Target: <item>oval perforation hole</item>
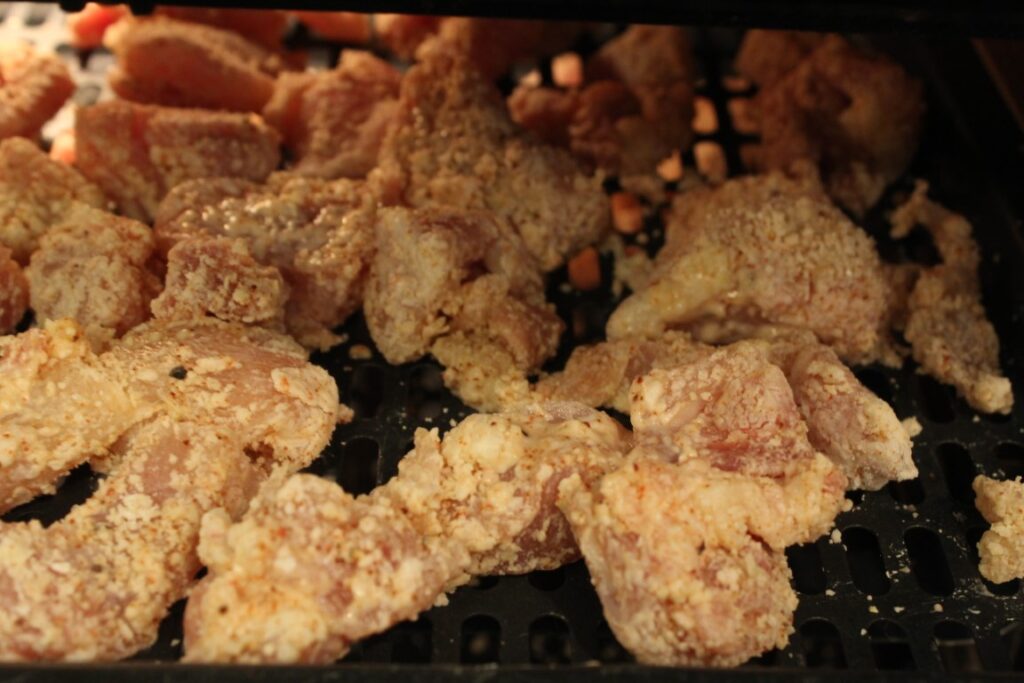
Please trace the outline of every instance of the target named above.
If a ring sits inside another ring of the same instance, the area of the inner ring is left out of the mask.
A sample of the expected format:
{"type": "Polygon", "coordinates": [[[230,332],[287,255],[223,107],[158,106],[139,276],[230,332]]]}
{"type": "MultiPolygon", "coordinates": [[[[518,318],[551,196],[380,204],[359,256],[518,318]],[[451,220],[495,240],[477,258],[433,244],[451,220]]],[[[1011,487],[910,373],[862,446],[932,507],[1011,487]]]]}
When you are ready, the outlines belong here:
{"type": "Polygon", "coordinates": [[[462,624],[461,631],[460,661],[464,663],[496,663],[500,661],[501,641],[501,628],[499,622],[493,617],[486,615],[476,615],[466,619],[462,624]]]}
{"type": "Polygon", "coordinates": [[[937,447],[936,452],[941,465],[949,492],[953,499],[970,505],[975,500],[972,485],[976,472],[975,465],[968,452],[964,447],[956,443],[943,443],[937,447]]]}
{"type": "Polygon", "coordinates": [[[932,422],[947,423],[953,420],[955,416],[949,389],[927,375],[917,375],[917,392],[922,404],[926,418],[932,422]]]}
{"type": "Polygon", "coordinates": [[[859,381],[876,395],[887,402],[891,403],[894,395],[894,389],[891,381],[884,373],[877,369],[868,367],[855,369],[854,373],[859,381]]]}
{"type": "Polygon", "coordinates": [[[380,447],[374,440],[367,438],[356,438],[344,444],[337,480],[344,490],[353,495],[358,495],[368,493],[378,486],[380,474],[380,447]]]}
{"type": "Polygon", "coordinates": [[[625,663],[633,661],[632,657],[629,653],[618,641],[605,620],[601,620],[596,630],[595,636],[596,646],[596,657],[600,662],[608,664],[617,663],[625,663]]]}
{"type": "Polygon", "coordinates": [[[51,11],[57,11],[50,3],[32,3],[29,8],[28,12],[24,19],[25,25],[29,27],[37,27],[45,23],[51,11]]]}
{"type": "MultiPolygon", "coordinates": [[[[981,577],[982,580],[989,591],[995,595],[1008,596],[1016,594],[1019,589],[1020,583],[1019,579],[1014,579],[1005,583],[997,584],[981,577]]],[[[968,547],[970,553],[972,564],[976,569],[980,562],[977,545],[986,529],[979,527],[975,527],[968,530],[966,535],[968,547]]]]}
{"type": "Polygon", "coordinates": [[[1005,473],[1007,479],[1012,479],[1020,476],[1024,476],[1024,446],[1011,442],[1002,442],[997,445],[995,449],[995,455],[999,466],[1005,473]]]}
{"type": "Polygon", "coordinates": [[[572,656],[572,647],[570,639],[569,627],[563,618],[553,615],[546,615],[535,620],[530,624],[529,631],[530,657],[531,663],[538,664],[567,664],[571,662],[572,656]]]}
{"type": "Polygon", "coordinates": [[[845,548],[846,558],[853,582],[861,592],[872,596],[885,594],[889,590],[890,582],[886,575],[885,566],[878,540],[874,533],[863,527],[851,527],[842,531],[842,541],[845,548]]]}
{"type": "Polygon", "coordinates": [[[822,593],[826,589],[827,581],[819,550],[816,544],[811,543],[797,546],[791,546],[786,549],[787,558],[793,577],[793,581],[797,591],[806,595],[814,595],[822,593]]]}
{"type": "Polygon", "coordinates": [[[478,590],[486,591],[491,589],[498,585],[499,581],[499,576],[478,576],[470,579],[469,583],[467,585],[478,590]]]}
{"type": "Polygon", "coordinates": [[[981,661],[976,642],[969,628],[961,623],[950,621],[943,621],[936,625],[934,631],[934,640],[939,653],[942,664],[946,672],[955,673],[973,671],[980,671],[984,668],[981,661]]]}
{"type": "Polygon", "coordinates": [[[391,647],[391,661],[397,663],[429,663],[432,659],[432,624],[428,619],[420,617],[417,621],[400,623],[390,631],[391,647]]]}
{"type": "Polygon", "coordinates": [[[846,668],[847,664],[841,638],[838,629],[829,621],[822,619],[810,619],[801,626],[799,631],[802,650],[806,666],[810,668],[846,668]]]}
{"type": "Polygon", "coordinates": [[[445,390],[441,370],[435,366],[422,366],[414,370],[410,378],[408,398],[406,408],[406,416],[415,423],[419,423],[438,419],[443,411],[442,398],[445,390]]]}
{"type": "Polygon", "coordinates": [[[551,591],[556,590],[562,586],[565,582],[565,571],[563,567],[559,567],[553,570],[541,571],[535,571],[528,575],[528,581],[533,587],[543,591],[551,591]]]}
{"type": "Polygon", "coordinates": [[[876,667],[881,670],[912,670],[916,668],[912,652],[904,630],[897,623],[887,620],[880,620],[871,624],[867,630],[876,667]]]}
{"type": "Polygon", "coordinates": [[[940,596],[950,595],[954,587],[954,581],[938,536],[928,529],[917,527],[907,531],[904,538],[913,574],[920,587],[931,595],[940,596]]]}
{"type": "Polygon", "coordinates": [[[925,492],[923,487],[919,478],[902,481],[891,481],[887,486],[889,492],[893,499],[897,502],[904,505],[915,505],[921,503],[925,497],[925,492]]]}
{"type": "Polygon", "coordinates": [[[382,367],[375,365],[360,365],[353,370],[350,392],[351,396],[349,403],[357,418],[372,418],[377,415],[384,397],[384,391],[383,386],[386,373],[382,367]]]}

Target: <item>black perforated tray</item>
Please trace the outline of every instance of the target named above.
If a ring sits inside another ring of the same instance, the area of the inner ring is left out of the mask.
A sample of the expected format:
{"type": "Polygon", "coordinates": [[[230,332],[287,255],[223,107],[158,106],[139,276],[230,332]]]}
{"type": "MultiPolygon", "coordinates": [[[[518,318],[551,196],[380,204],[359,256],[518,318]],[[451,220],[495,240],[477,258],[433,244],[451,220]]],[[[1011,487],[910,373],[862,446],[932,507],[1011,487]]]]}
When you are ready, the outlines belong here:
{"type": "MultiPolygon", "coordinates": [[[[842,676],[842,680],[876,680],[900,671],[911,678],[999,675],[1024,670],[1024,597],[1017,582],[995,587],[979,577],[974,544],[985,526],[973,506],[970,482],[977,471],[999,476],[1024,475],[1024,372],[1024,251],[1020,231],[1020,191],[1022,138],[966,43],[930,44],[901,40],[889,47],[929,84],[929,114],[923,147],[910,175],[930,179],[935,197],[971,218],[985,256],[982,272],[986,303],[1003,343],[1004,368],[1018,390],[1018,403],[1011,417],[978,417],[947,388],[907,367],[898,372],[872,367],[857,370],[858,376],[903,416],[918,415],[925,429],[913,448],[921,478],[867,494],[851,493],[854,509],[837,520],[842,539],[826,539],[788,551],[800,600],[790,646],[730,672],[637,667],[609,632],[583,563],[521,577],[483,578],[451,595],[451,604],[356,645],[347,658],[334,667],[195,667],[170,663],[180,655],[180,603],[165,621],[158,644],[129,662],[115,665],[49,666],[0,665],[0,680],[100,681],[113,677],[135,680],[340,680],[363,681],[452,680],[782,680],[842,676]]],[[[446,428],[469,413],[442,385],[439,367],[430,360],[392,368],[375,353],[364,359],[354,346],[374,347],[359,316],[343,327],[349,342],[313,359],[337,377],[343,401],[355,408],[356,420],[337,430],[330,446],[310,470],[336,480],[351,492],[364,492],[392,477],[418,426],[446,428]]],[[[721,145],[731,173],[741,172],[739,147],[749,140],[732,129],[728,101],[751,93],[727,91],[722,84],[736,40],[735,31],[702,29],[696,35],[702,74],[699,93],[713,101],[720,127],[698,141],[721,145]]],[[[607,289],[585,295],[564,287],[564,273],[555,273],[548,292],[568,326],[560,354],[548,367],[558,369],[573,345],[600,340],[605,319],[616,302],[607,289]]],[[[86,467],[78,469],[58,492],[11,512],[5,519],[55,519],[90,493],[96,482],[86,467]]],[[[928,240],[918,235],[897,245],[885,237],[884,209],[910,187],[909,179],[899,184],[865,223],[889,260],[933,258],[928,240]]],[[[92,90],[81,97],[87,102],[100,94],[95,84],[110,61],[103,52],[80,56],[64,51],[77,61],[92,90]]],[[[320,45],[313,52],[319,62],[332,63],[337,48],[320,45]]],[[[27,13],[7,8],[8,21],[23,21],[27,13]]],[[[651,224],[651,250],[658,243],[658,226],[651,224]]],[[[605,282],[610,281],[610,261],[604,260],[605,282]]],[[[0,36],[5,28],[0,2],[0,36]]]]}

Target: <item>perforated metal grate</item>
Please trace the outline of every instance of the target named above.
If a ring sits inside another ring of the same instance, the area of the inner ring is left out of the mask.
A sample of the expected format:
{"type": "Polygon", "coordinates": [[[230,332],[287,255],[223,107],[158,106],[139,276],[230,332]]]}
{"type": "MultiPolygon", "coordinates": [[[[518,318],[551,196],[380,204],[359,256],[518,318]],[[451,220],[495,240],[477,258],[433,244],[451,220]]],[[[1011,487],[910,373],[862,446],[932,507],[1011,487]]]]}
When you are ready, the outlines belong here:
{"type": "MultiPolygon", "coordinates": [[[[851,493],[854,509],[837,519],[838,534],[787,551],[800,601],[789,648],[762,656],[747,667],[943,672],[1024,670],[1024,599],[1018,581],[996,586],[983,581],[978,572],[975,545],[985,525],[974,507],[970,481],[977,472],[1000,476],[1024,475],[1024,412],[1019,405],[1010,417],[976,416],[950,389],[918,374],[910,364],[900,372],[870,366],[856,371],[863,382],[892,405],[901,417],[917,415],[925,429],[913,448],[921,478],[867,494],[851,493]]],[[[552,665],[631,662],[606,625],[583,562],[557,570],[518,577],[482,578],[452,594],[450,604],[355,646],[342,663],[552,665]]],[[[360,316],[345,325],[346,344],[312,359],[337,378],[343,401],[355,409],[355,421],[338,429],[329,448],[309,470],[339,482],[348,492],[363,493],[392,477],[418,426],[446,429],[469,413],[442,385],[439,366],[429,360],[392,368],[376,352],[360,316]]],[[[1017,387],[1024,387],[1024,291],[1019,286],[1024,257],[1012,218],[977,168],[951,112],[933,101],[921,154],[909,177],[929,177],[935,197],[971,218],[985,254],[983,276],[987,307],[1001,335],[1006,371],[1017,387]]],[[[743,111],[751,91],[726,70],[736,44],[736,32],[703,30],[695,34],[701,73],[697,144],[686,159],[689,170],[697,166],[710,175],[742,172],[741,147],[752,140],[743,111]]],[[[0,38],[28,37],[65,55],[75,66],[81,104],[105,96],[102,82],[111,57],[102,51],[79,55],[60,42],[61,16],[47,5],[0,3],[0,38]]],[[[581,293],[566,287],[564,273],[555,273],[547,292],[568,324],[561,352],[548,369],[558,369],[574,345],[600,340],[605,319],[617,301],[607,285],[597,292],[581,293]]],[[[72,474],[56,496],[41,499],[10,513],[5,519],[55,519],[94,489],[95,479],[85,467],[72,474]]],[[[934,255],[927,238],[917,234],[897,245],[886,238],[884,212],[910,184],[902,182],[864,222],[888,260],[926,260],[934,255]]],[[[158,643],[138,659],[168,661],[180,655],[180,603],[166,620],[158,643]]],[[[660,229],[655,218],[641,239],[652,252],[659,242],[660,229]]],[[[324,65],[336,57],[336,49],[319,45],[313,59],[324,65]]],[[[64,117],[48,127],[49,134],[71,124],[64,117]]],[[[603,257],[604,283],[610,282],[611,262],[603,257]]],[[[616,669],[621,676],[640,669],[616,669]]]]}

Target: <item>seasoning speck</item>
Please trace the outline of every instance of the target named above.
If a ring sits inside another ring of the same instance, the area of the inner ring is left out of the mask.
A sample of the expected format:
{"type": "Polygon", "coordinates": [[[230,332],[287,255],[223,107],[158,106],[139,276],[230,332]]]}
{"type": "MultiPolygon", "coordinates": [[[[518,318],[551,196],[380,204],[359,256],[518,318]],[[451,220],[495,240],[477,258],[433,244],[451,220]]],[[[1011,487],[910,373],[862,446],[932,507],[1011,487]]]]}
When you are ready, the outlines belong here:
{"type": "Polygon", "coordinates": [[[182,366],[176,366],[170,371],[169,375],[173,378],[179,380],[184,380],[187,376],[188,372],[186,368],[182,366]]]}

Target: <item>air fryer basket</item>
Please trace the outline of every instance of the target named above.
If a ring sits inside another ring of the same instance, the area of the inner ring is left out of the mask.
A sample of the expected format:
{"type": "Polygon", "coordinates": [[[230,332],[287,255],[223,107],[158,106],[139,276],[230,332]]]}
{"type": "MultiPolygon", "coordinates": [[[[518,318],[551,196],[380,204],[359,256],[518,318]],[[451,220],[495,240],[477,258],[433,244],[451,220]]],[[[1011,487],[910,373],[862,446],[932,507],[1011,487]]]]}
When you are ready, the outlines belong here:
{"type": "MultiPolygon", "coordinates": [[[[994,586],[979,577],[975,545],[985,526],[974,507],[971,481],[976,473],[1010,477],[1024,474],[1024,320],[1024,244],[1021,240],[1019,199],[1008,190],[1014,180],[1021,191],[1021,131],[1014,126],[967,42],[930,43],[889,37],[894,52],[929,85],[929,111],[922,149],[910,173],[864,222],[888,260],[927,260],[935,256],[927,237],[916,234],[898,244],[887,239],[885,214],[918,176],[930,180],[933,196],[971,219],[984,254],[982,273],[986,305],[1001,337],[1004,367],[1018,391],[1016,408],[1010,417],[978,416],[947,387],[915,372],[912,362],[899,372],[872,366],[856,371],[863,382],[893,405],[900,417],[918,416],[924,428],[913,449],[921,477],[868,494],[850,493],[855,508],[837,519],[837,534],[787,552],[800,598],[791,645],[734,671],[668,670],[637,666],[610,633],[583,563],[520,577],[483,578],[451,595],[450,604],[357,645],[334,667],[243,668],[171,665],[181,652],[181,603],[164,622],[158,643],[128,663],[100,666],[0,666],[0,680],[100,680],[113,675],[130,679],[201,680],[469,680],[721,680],[744,677],[779,680],[843,669],[846,680],[875,680],[881,672],[910,671],[920,675],[1007,672],[1024,669],[1024,597],[1018,581],[994,586]]],[[[417,427],[447,429],[470,412],[442,386],[439,366],[429,360],[392,368],[376,352],[360,316],[345,325],[346,344],[312,358],[337,378],[343,401],[355,409],[355,421],[337,429],[330,446],[310,470],[339,482],[348,492],[365,492],[394,475],[417,427]]],[[[753,139],[734,128],[732,114],[751,93],[727,78],[739,34],[736,30],[696,29],[694,36],[701,77],[698,93],[713,103],[718,126],[697,136],[703,150],[720,149],[731,175],[742,172],[740,148],[753,139]]],[[[61,42],[63,16],[53,5],[0,3],[0,37],[21,36],[58,51],[74,64],[80,105],[99,98],[110,56],[102,51],[80,54],[61,42]]],[[[553,275],[548,293],[568,325],[562,349],[549,368],[558,369],[574,345],[600,340],[605,320],[617,301],[609,289],[611,262],[604,258],[604,288],[585,294],[568,288],[563,271],[553,275]]],[[[94,489],[96,480],[86,467],[71,474],[58,492],[12,511],[4,520],[55,520],[94,489]]],[[[313,60],[326,65],[337,56],[337,46],[312,44],[313,60]]],[[[647,227],[652,251],[658,242],[660,227],[654,219],[647,227]]],[[[66,113],[47,129],[51,133],[71,123],[66,113]]],[[[687,159],[687,173],[694,168],[692,152],[687,159]]]]}

